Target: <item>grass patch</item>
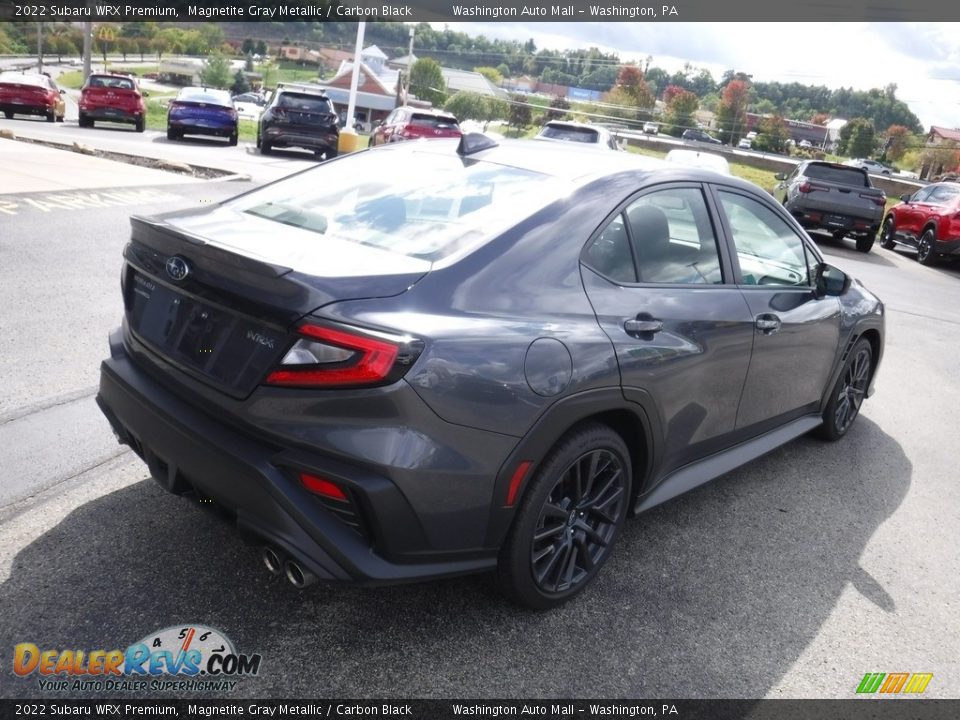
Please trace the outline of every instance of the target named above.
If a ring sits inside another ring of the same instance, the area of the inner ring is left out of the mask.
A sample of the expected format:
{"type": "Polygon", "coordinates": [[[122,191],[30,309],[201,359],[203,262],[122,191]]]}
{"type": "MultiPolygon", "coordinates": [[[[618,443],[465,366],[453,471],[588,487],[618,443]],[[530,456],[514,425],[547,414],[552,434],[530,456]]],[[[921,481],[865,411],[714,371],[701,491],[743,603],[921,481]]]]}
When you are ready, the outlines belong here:
{"type": "Polygon", "coordinates": [[[69,71],[61,74],[55,79],[56,83],[62,88],[75,89],[79,89],[82,87],[84,80],[83,71],[69,71]]]}

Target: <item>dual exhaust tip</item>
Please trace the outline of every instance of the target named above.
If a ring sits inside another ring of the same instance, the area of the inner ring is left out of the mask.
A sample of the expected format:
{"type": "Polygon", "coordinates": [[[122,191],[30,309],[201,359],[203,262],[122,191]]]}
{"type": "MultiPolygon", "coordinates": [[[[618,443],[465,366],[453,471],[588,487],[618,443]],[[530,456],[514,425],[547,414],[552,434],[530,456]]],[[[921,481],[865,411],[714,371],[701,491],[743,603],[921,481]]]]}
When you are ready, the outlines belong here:
{"type": "Polygon", "coordinates": [[[266,569],[273,575],[284,575],[293,586],[299,589],[304,589],[317,581],[316,576],[304,567],[297,561],[273,546],[268,545],[263,547],[261,557],[266,569]]]}

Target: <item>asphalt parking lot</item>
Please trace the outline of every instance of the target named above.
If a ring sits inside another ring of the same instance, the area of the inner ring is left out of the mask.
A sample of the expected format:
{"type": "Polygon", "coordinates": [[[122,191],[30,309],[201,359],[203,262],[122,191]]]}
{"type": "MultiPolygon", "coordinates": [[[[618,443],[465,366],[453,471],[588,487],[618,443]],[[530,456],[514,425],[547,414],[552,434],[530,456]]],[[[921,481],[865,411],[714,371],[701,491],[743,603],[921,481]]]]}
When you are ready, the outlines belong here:
{"type": "MultiPolygon", "coordinates": [[[[98,206],[50,204],[41,192],[0,195],[15,211],[0,217],[0,335],[3,339],[0,432],[4,479],[0,501],[0,648],[27,641],[50,648],[121,648],[164,627],[197,622],[223,630],[241,651],[263,655],[261,673],[241,680],[225,697],[850,697],[865,672],[933,672],[927,697],[960,695],[960,558],[960,508],[953,429],[960,388],[955,359],[960,353],[960,265],[922,268],[906,250],[857,253],[850,244],[817,237],[829,260],[862,280],[887,303],[887,346],[875,393],[847,438],[831,445],[806,437],[628,523],[614,555],[595,584],[569,606],[539,615],[503,602],[488,575],[381,589],[318,585],[301,592],[265,572],[256,552],[201,507],[160,491],[135,455],[118,446],[93,402],[99,361],[122,310],[117,278],[130,216],[216,201],[259,183],[254,182],[141,185],[142,198],[98,206]]],[[[61,697],[7,671],[0,674],[0,697],[61,697]]]]}

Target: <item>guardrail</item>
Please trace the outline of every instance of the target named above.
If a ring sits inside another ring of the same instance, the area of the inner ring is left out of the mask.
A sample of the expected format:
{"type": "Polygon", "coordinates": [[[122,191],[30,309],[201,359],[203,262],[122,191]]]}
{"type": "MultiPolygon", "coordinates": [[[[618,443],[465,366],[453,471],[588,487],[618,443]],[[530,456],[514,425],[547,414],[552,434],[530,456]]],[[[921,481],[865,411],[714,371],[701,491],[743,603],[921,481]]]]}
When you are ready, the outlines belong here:
{"type": "MultiPolygon", "coordinates": [[[[620,132],[617,136],[627,140],[628,144],[650,149],[661,150],[665,148],[684,147],[712,153],[723,156],[730,162],[734,162],[760,169],[776,172],[790,172],[801,160],[770,154],[759,154],[755,151],[744,151],[727,146],[696,142],[682,141],[676,138],[661,140],[654,136],[620,132]]],[[[881,189],[890,197],[898,197],[903,194],[916,192],[920,188],[928,184],[921,181],[883,175],[871,174],[871,181],[875,187],[881,189]]]]}

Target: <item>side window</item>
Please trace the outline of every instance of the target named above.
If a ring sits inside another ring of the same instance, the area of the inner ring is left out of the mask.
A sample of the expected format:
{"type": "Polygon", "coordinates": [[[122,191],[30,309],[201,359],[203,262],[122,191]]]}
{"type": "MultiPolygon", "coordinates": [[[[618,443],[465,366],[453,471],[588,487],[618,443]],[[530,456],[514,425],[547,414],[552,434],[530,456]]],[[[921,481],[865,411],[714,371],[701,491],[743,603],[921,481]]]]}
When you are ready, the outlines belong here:
{"type": "Polygon", "coordinates": [[[932,204],[943,205],[952,201],[958,195],[958,190],[956,187],[948,185],[939,185],[932,190],[927,201],[932,204]]]}
{"type": "Polygon", "coordinates": [[[742,195],[721,190],[718,194],[732,234],[744,284],[750,285],[810,286],[810,279],[807,254],[801,237],[781,218],[771,209],[758,201],[742,195]]]}
{"type": "Polygon", "coordinates": [[[937,186],[929,186],[918,191],[911,197],[911,202],[916,203],[921,203],[926,202],[929,196],[935,188],[937,186]]]}
{"type": "Polygon", "coordinates": [[[587,264],[601,274],[617,282],[626,283],[633,283],[637,281],[635,268],[624,221],[623,214],[618,214],[591,244],[587,250],[587,264]]]}
{"type": "Polygon", "coordinates": [[[696,284],[723,284],[723,279],[716,239],[702,192],[696,188],[670,188],[645,195],[630,205],[625,212],[630,240],[637,262],[639,281],[646,283],[696,284]]]}

